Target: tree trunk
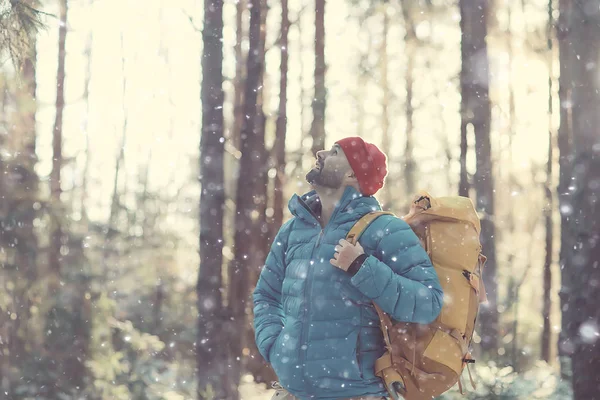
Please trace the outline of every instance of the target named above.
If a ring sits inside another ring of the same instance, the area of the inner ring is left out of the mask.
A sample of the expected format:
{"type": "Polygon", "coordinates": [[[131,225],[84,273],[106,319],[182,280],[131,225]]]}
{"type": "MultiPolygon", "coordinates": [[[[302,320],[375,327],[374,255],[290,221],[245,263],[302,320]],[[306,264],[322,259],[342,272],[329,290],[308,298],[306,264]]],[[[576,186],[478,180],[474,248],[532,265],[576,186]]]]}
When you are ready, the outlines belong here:
{"type": "MultiPolygon", "coordinates": [[[[274,185],[274,195],[273,206],[274,210],[273,219],[273,229],[278,230],[281,226],[283,222],[284,206],[284,193],[286,160],[285,155],[286,148],[285,144],[286,140],[287,118],[287,85],[288,63],[288,35],[290,23],[288,13],[288,0],[281,0],[282,13],[280,42],[281,50],[280,79],[279,100],[278,115],[276,125],[275,151],[276,173],[274,185]]],[[[271,239],[276,235],[271,234],[271,239]]]]}
{"type": "Polygon", "coordinates": [[[551,358],[551,314],[552,274],[551,270],[553,257],[553,216],[554,206],[552,184],[553,186],[553,131],[552,127],[553,107],[553,64],[554,60],[553,43],[553,11],[552,0],[548,0],[548,7],[547,47],[548,51],[548,67],[549,71],[548,82],[548,156],[546,172],[547,174],[545,188],[546,199],[545,220],[545,257],[543,273],[543,306],[542,310],[543,326],[541,341],[541,359],[550,364],[551,358]]]}
{"type": "MultiPolygon", "coordinates": [[[[249,36],[249,48],[247,60],[244,118],[240,143],[241,156],[240,160],[236,201],[235,244],[235,255],[230,272],[230,310],[233,323],[231,331],[233,335],[230,344],[234,384],[238,385],[242,367],[239,360],[244,360],[243,354],[246,347],[254,348],[253,344],[246,340],[246,326],[251,284],[255,283],[251,278],[257,276],[265,258],[265,240],[268,234],[265,222],[267,171],[264,128],[265,118],[262,109],[262,94],[264,66],[264,37],[260,29],[266,14],[266,8],[260,0],[249,0],[250,17],[249,36]]],[[[229,393],[230,399],[238,398],[238,391],[229,393]]]]}
{"type": "MultiPolygon", "coordinates": [[[[357,136],[364,137],[365,131],[366,110],[365,109],[365,100],[367,88],[370,77],[371,69],[369,61],[369,56],[372,52],[373,39],[373,35],[370,29],[365,29],[367,36],[366,43],[367,47],[365,52],[361,52],[359,61],[358,82],[355,95],[357,112],[356,113],[357,136]]],[[[368,18],[365,16],[361,16],[359,22],[361,26],[365,26],[366,22],[368,18]]]]}
{"type": "Polygon", "coordinates": [[[461,118],[460,135],[460,167],[459,190],[459,196],[469,197],[470,185],[467,167],[468,141],[468,137],[467,126],[471,123],[470,110],[471,105],[469,101],[471,88],[469,65],[469,59],[472,55],[474,51],[473,46],[469,44],[472,37],[470,22],[463,14],[468,12],[469,4],[466,4],[469,0],[460,0],[459,4],[461,15],[461,19],[460,23],[462,40],[461,41],[461,56],[462,66],[460,74],[461,106],[460,107],[461,118]]]}
{"type": "MultiPolygon", "coordinates": [[[[484,354],[490,355],[497,349],[498,327],[496,276],[495,233],[494,220],[494,183],[492,169],[490,134],[491,108],[489,97],[489,70],[486,40],[488,4],[486,0],[460,0],[461,26],[462,35],[461,50],[462,59],[461,80],[461,137],[466,136],[467,125],[472,125],[475,133],[476,169],[474,184],[477,195],[476,201],[478,210],[483,214],[481,237],[483,252],[489,258],[483,275],[488,297],[488,304],[481,307],[479,332],[482,339],[481,343],[484,354]]],[[[464,194],[463,177],[461,173],[461,194],[464,194]]],[[[463,162],[463,151],[461,147],[461,162],[463,162]]]]}
{"type": "Polygon", "coordinates": [[[464,98],[461,101],[461,117],[460,140],[460,167],[459,190],[459,196],[469,197],[470,184],[469,181],[467,167],[468,139],[467,132],[467,125],[465,116],[465,112],[466,106],[464,98]]]}
{"type": "MultiPolygon", "coordinates": [[[[33,205],[39,200],[39,179],[35,171],[35,166],[38,160],[35,152],[36,138],[35,124],[36,116],[36,57],[34,41],[32,45],[32,51],[23,61],[19,78],[23,85],[10,87],[6,86],[0,88],[3,92],[2,111],[2,118],[7,120],[8,135],[4,140],[0,140],[0,147],[7,152],[14,154],[14,160],[0,161],[0,169],[3,179],[0,179],[0,218],[3,222],[0,227],[0,256],[2,288],[6,293],[7,302],[0,306],[0,312],[3,316],[0,320],[0,354],[4,355],[0,360],[0,389],[11,398],[12,388],[19,378],[18,373],[24,361],[27,346],[37,345],[31,340],[33,335],[29,332],[32,300],[36,293],[35,289],[38,278],[37,261],[39,242],[33,225],[38,213],[33,205]],[[5,114],[7,103],[12,96],[14,102],[10,108],[16,111],[5,114]],[[12,290],[7,286],[13,284],[12,290]]],[[[38,351],[33,348],[29,351],[38,351]]]]}
{"type": "Polygon", "coordinates": [[[413,115],[414,111],[413,104],[413,87],[414,79],[413,75],[416,52],[416,35],[411,13],[410,2],[404,2],[402,9],[406,32],[405,36],[406,56],[406,64],[405,77],[406,93],[405,108],[406,128],[405,132],[406,138],[404,156],[405,167],[404,168],[405,194],[410,200],[415,193],[415,164],[413,156],[413,115]]]}
{"type": "MultiPolygon", "coordinates": [[[[18,107],[20,111],[19,130],[15,132],[18,140],[15,152],[16,160],[15,171],[18,170],[19,184],[18,189],[20,193],[16,196],[17,206],[22,210],[19,214],[16,234],[18,238],[18,243],[16,255],[16,264],[23,275],[24,283],[23,292],[20,296],[21,306],[21,312],[17,314],[17,323],[25,322],[29,319],[31,304],[29,291],[35,284],[38,275],[36,258],[39,245],[35,231],[34,222],[37,215],[35,204],[39,198],[38,188],[39,184],[39,179],[35,170],[38,159],[36,153],[36,61],[35,42],[34,40],[32,55],[24,60],[22,69],[23,89],[20,93],[18,107]]],[[[29,335],[24,331],[23,337],[26,341],[29,335]]]]}
{"type": "MultiPolygon", "coordinates": [[[[0,336],[6,339],[0,341],[0,350],[1,354],[10,354],[12,344],[13,328],[11,317],[12,312],[11,308],[11,304],[3,304],[0,308],[0,336]]],[[[4,356],[0,358],[0,388],[5,393],[12,393],[11,367],[12,363],[11,357],[4,356]]],[[[3,124],[7,124],[6,117],[8,90],[6,86],[6,82],[0,82],[1,96],[2,100],[0,105],[1,109],[0,117],[3,124]]],[[[7,169],[6,163],[3,159],[3,154],[0,154],[0,193],[8,193],[7,190],[6,174],[4,173],[7,169]]],[[[4,219],[8,214],[8,202],[5,196],[0,198],[0,217],[4,219]]],[[[5,230],[0,225],[0,246],[6,246],[5,230]]],[[[6,146],[6,139],[3,134],[0,138],[0,148],[6,146]]],[[[3,279],[2,286],[2,291],[7,291],[6,279],[3,279]]],[[[5,266],[7,260],[3,259],[2,261],[5,266]]]]}
{"type": "Polygon", "coordinates": [[[243,100],[245,75],[244,64],[244,56],[242,48],[242,42],[244,38],[243,20],[244,12],[246,8],[246,0],[238,0],[236,4],[236,42],[234,46],[234,50],[236,63],[236,70],[234,84],[234,124],[231,135],[232,139],[232,143],[236,149],[239,149],[240,143],[240,137],[244,115],[244,98],[243,100]]]}
{"type": "Polygon", "coordinates": [[[225,201],[223,164],[224,158],[224,143],[222,139],[224,134],[223,105],[224,101],[222,64],[223,54],[223,0],[204,0],[204,11],[201,99],[202,107],[202,129],[200,147],[200,181],[201,185],[200,212],[200,268],[196,287],[199,317],[197,328],[196,352],[198,388],[197,397],[202,400],[211,398],[208,389],[218,399],[227,398],[227,389],[224,379],[227,375],[226,344],[227,339],[224,330],[226,317],[222,304],[222,264],[224,207],[225,201]]]}
{"type": "Polygon", "coordinates": [[[125,66],[125,55],[123,37],[121,33],[121,49],[122,53],[121,64],[123,77],[122,78],[122,111],[123,121],[121,139],[115,163],[115,170],[109,215],[107,223],[107,228],[103,247],[102,256],[103,277],[104,289],[108,289],[108,284],[111,279],[109,268],[109,258],[112,251],[112,240],[119,228],[120,227],[116,226],[120,207],[119,179],[121,170],[125,159],[125,150],[128,119],[126,104],[127,80],[125,66]]]}
{"type": "MultiPolygon", "coordinates": [[[[388,80],[388,44],[389,22],[388,9],[387,5],[384,5],[382,11],[383,20],[382,39],[380,51],[381,75],[380,83],[383,94],[381,114],[382,121],[382,149],[385,154],[391,154],[389,112],[391,98],[388,80]]],[[[387,210],[392,209],[392,190],[391,185],[385,185],[383,192],[383,208],[387,210]]],[[[362,98],[358,100],[362,102],[362,98]]]]}
{"type": "MultiPolygon", "coordinates": [[[[299,151],[300,155],[298,164],[301,166],[304,152],[304,144],[310,133],[311,132],[305,130],[305,121],[306,109],[305,105],[306,93],[304,82],[305,76],[305,67],[302,56],[299,61],[299,77],[300,87],[299,94],[300,116],[300,125],[301,131],[299,136],[300,138],[300,142],[299,151]]],[[[304,54],[304,47],[302,39],[303,37],[302,18],[304,8],[298,12],[295,24],[298,31],[298,54],[304,54]]]]}
{"type": "Polygon", "coordinates": [[[313,112],[313,119],[311,127],[311,134],[313,141],[311,150],[314,155],[318,151],[324,149],[325,135],[325,121],[326,99],[325,76],[326,72],[325,55],[325,29],[324,24],[325,4],[325,0],[315,0],[315,52],[314,89],[314,96],[312,104],[313,112]]]}
{"type": "Polygon", "coordinates": [[[572,39],[568,36],[570,32],[569,26],[571,22],[567,16],[570,8],[569,2],[560,0],[559,5],[559,19],[557,29],[557,35],[559,46],[559,60],[560,70],[559,79],[560,123],[557,141],[559,150],[559,176],[558,195],[561,218],[561,248],[560,253],[561,287],[559,293],[561,308],[561,330],[559,334],[558,350],[562,379],[571,379],[572,375],[570,358],[573,353],[573,343],[568,334],[570,312],[569,307],[569,301],[571,290],[571,278],[572,272],[567,269],[567,256],[572,246],[572,240],[571,233],[568,227],[572,212],[572,206],[570,196],[571,174],[571,164],[573,160],[573,124],[572,91],[572,69],[569,64],[572,56],[568,48],[572,39]]]}
{"type": "Polygon", "coordinates": [[[61,257],[60,252],[63,234],[61,221],[62,217],[61,194],[61,169],[63,164],[62,149],[62,133],[64,102],[65,60],[65,48],[67,33],[67,13],[68,7],[67,0],[62,0],[59,2],[60,12],[60,23],[59,28],[57,82],[56,102],[55,103],[56,113],[53,131],[53,157],[52,168],[50,176],[51,200],[53,214],[52,215],[52,223],[51,236],[49,250],[49,267],[52,278],[49,285],[50,291],[52,292],[57,290],[61,272],[61,257]]]}
{"type": "MultiPolygon", "coordinates": [[[[86,59],[86,67],[83,100],[86,104],[86,111],[82,123],[82,130],[85,135],[85,161],[82,180],[82,189],[81,202],[80,206],[83,223],[87,226],[89,220],[87,210],[88,187],[89,171],[91,163],[90,135],[89,134],[90,101],[89,97],[91,80],[91,68],[92,54],[93,36],[92,29],[90,26],[90,31],[87,38],[85,53],[86,59]]],[[[93,0],[91,0],[88,6],[92,7],[93,0]]]]}
{"type": "MultiPolygon", "coordinates": [[[[507,36],[508,73],[509,110],[508,111],[508,159],[506,176],[508,176],[509,182],[509,189],[512,193],[513,187],[513,175],[512,171],[513,155],[513,141],[516,129],[516,111],[513,72],[514,50],[513,46],[512,19],[511,5],[510,2],[507,6],[508,25],[506,34],[507,36]]],[[[503,162],[498,162],[498,173],[499,179],[502,179],[502,172],[503,162]]],[[[508,234],[512,235],[513,230],[508,234]]],[[[511,221],[512,219],[512,209],[511,211],[511,221]]]]}
{"type": "Polygon", "coordinates": [[[597,63],[600,58],[600,14],[588,11],[600,9],[600,0],[587,1],[585,5],[570,1],[560,0],[561,20],[559,36],[559,45],[561,56],[561,93],[560,103],[571,111],[573,117],[561,122],[561,186],[561,208],[566,236],[562,244],[561,256],[564,262],[562,288],[564,337],[570,340],[562,343],[563,353],[571,355],[574,399],[600,399],[598,388],[600,384],[600,347],[597,342],[600,323],[600,309],[596,301],[600,296],[600,239],[600,208],[598,200],[600,192],[600,135],[598,130],[600,125],[600,83],[598,79],[597,63]],[[572,138],[571,146],[565,145],[572,138]]]}

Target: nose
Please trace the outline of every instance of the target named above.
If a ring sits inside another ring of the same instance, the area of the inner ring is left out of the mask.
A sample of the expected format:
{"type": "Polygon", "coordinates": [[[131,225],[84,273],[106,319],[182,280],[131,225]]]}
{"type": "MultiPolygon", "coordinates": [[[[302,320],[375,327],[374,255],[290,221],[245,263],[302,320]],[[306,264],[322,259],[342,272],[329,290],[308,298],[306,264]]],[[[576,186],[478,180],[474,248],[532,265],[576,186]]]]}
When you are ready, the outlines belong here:
{"type": "Polygon", "coordinates": [[[327,152],[326,150],[321,150],[316,153],[317,159],[320,163],[321,162],[325,159],[327,152]]]}

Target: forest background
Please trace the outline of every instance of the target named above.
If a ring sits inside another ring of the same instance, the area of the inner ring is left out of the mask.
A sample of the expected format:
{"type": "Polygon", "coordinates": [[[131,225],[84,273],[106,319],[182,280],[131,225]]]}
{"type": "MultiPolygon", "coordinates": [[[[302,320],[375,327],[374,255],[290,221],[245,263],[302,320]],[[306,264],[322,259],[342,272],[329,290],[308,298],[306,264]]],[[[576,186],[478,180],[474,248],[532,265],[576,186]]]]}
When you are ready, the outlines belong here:
{"type": "Polygon", "coordinates": [[[470,399],[599,399],[600,249],[600,0],[378,0],[204,0],[56,0],[0,1],[0,266],[0,397],[11,399],[210,399],[269,398],[264,386],[277,378],[257,353],[253,341],[250,295],[275,232],[288,217],[287,198],[309,190],[303,177],[314,162],[314,153],[344,136],[359,135],[380,146],[390,156],[387,183],[378,196],[384,207],[402,216],[416,190],[425,189],[436,195],[470,195],[482,218],[482,240],[488,261],[484,275],[490,302],[483,306],[475,340],[477,389],[466,394],[470,399]]]}

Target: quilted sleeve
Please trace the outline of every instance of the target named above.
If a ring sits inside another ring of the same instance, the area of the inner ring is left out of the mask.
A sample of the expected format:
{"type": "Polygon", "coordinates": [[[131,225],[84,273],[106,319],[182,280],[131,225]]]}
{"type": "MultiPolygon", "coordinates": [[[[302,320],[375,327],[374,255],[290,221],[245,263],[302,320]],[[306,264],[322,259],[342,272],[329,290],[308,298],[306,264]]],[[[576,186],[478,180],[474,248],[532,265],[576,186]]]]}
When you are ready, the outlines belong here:
{"type": "Polygon", "coordinates": [[[283,327],[283,311],[281,303],[281,293],[283,280],[285,272],[285,253],[287,246],[287,241],[292,220],[290,220],[282,226],[275,238],[262,270],[256,287],[253,293],[255,340],[259,351],[264,358],[269,362],[269,351],[281,331],[283,327]]]}
{"type": "Polygon", "coordinates": [[[381,238],[374,253],[366,258],[362,265],[350,281],[366,296],[370,298],[395,320],[399,321],[421,323],[426,324],[436,319],[440,312],[443,302],[443,294],[437,274],[427,254],[416,235],[404,220],[393,217],[385,226],[382,232],[378,232],[381,238]]]}

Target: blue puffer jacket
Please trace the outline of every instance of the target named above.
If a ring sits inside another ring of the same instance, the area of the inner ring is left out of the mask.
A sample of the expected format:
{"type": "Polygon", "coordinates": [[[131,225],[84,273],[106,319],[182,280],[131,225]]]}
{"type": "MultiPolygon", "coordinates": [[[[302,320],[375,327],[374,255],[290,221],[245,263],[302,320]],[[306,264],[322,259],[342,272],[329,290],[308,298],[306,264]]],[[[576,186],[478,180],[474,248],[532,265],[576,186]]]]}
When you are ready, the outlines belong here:
{"type": "Polygon", "coordinates": [[[348,187],[325,228],[322,228],[316,217],[320,212],[318,197],[314,191],[301,197],[294,195],[288,205],[294,217],[284,224],[275,239],[254,293],[254,322],[256,343],[262,355],[273,367],[283,387],[300,399],[338,399],[366,395],[386,395],[379,378],[374,375],[374,363],[384,352],[383,340],[376,311],[372,305],[372,300],[395,319],[401,321],[428,323],[434,320],[440,312],[443,297],[438,278],[427,255],[410,227],[401,219],[387,215],[377,218],[359,239],[361,244],[369,256],[354,276],[331,265],[335,246],[364,214],[381,208],[375,197],[364,197],[352,187],[348,187]]]}

